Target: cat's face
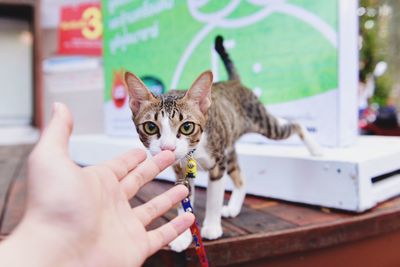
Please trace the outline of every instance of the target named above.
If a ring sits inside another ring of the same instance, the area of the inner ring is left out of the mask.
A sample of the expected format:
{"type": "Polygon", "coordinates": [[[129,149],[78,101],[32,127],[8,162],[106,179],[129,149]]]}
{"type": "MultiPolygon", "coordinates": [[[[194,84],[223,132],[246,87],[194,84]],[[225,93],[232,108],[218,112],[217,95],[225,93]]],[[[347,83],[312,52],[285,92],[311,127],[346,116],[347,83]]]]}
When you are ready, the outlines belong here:
{"type": "Polygon", "coordinates": [[[133,74],[128,72],[125,75],[125,81],[130,99],[130,106],[132,113],[134,122],[141,141],[149,150],[154,155],[164,150],[170,150],[174,152],[177,159],[181,159],[199,144],[207,119],[207,113],[211,103],[211,95],[212,75],[209,71],[201,74],[196,80],[188,91],[172,91],[164,95],[154,96],[143,83],[140,79],[133,74]]]}

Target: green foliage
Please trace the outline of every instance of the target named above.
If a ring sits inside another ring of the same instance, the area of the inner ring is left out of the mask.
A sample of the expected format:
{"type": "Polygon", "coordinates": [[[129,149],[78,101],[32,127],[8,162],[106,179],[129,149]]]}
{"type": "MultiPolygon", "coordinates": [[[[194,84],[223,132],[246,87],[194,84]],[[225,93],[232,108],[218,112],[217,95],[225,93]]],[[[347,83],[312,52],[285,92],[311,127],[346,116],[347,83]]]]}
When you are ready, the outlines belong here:
{"type": "Polygon", "coordinates": [[[389,74],[386,73],[386,74],[380,77],[376,80],[376,90],[374,95],[372,99],[372,102],[379,104],[380,106],[384,106],[387,105],[387,101],[390,95],[390,90],[392,85],[392,81],[389,74]]]}
{"type": "MultiPolygon", "coordinates": [[[[381,61],[387,61],[388,57],[388,42],[383,33],[388,27],[385,18],[380,15],[380,10],[385,1],[369,0],[360,0],[360,15],[359,19],[360,27],[359,27],[362,44],[360,52],[360,79],[363,83],[367,77],[373,74],[376,64],[381,61]]],[[[371,101],[380,105],[386,105],[392,85],[392,80],[389,74],[385,73],[382,77],[377,78],[376,83],[375,93],[371,101]]]]}
{"type": "MultiPolygon", "coordinates": [[[[372,22],[377,26],[377,21],[376,17],[371,17],[366,14],[361,15],[359,20],[360,26],[359,30],[362,38],[362,45],[360,53],[360,75],[362,80],[365,80],[368,74],[372,73],[377,62],[378,62],[376,53],[377,47],[377,27],[375,26],[368,30],[365,26],[367,21],[372,22]]],[[[371,5],[372,0],[362,0],[360,6],[366,8],[364,9],[371,8],[377,8],[376,5],[371,5]]]]}

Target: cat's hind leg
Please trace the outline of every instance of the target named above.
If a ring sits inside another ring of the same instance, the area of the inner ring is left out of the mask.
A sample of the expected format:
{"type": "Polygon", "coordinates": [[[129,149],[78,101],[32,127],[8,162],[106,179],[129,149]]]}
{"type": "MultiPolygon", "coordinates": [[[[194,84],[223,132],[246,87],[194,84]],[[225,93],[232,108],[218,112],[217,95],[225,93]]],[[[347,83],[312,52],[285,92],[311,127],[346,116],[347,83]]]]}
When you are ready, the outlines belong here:
{"type": "Polygon", "coordinates": [[[240,212],[245,198],[246,192],[246,186],[245,188],[246,183],[245,178],[242,173],[238,164],[237,154],[235,150],[233,149],[228,152],[227,163],[227,172],[233,182],[234,186],[231,196],[229,200],[228,205],[224,205],[222,209],[222,216],[226,218],[232,218],[237,216],[240,212]]]}
{"type": "Polygon", "coordinates": [[[315,141],[313,137],[311,137],[306,128],[303,126],[299,124],[297,124],[297,133],[300,138],[303,142],[309,151],[311,155],[319,157],[319,156],[323,156],[323,150],[321,146],[315,141]]]}

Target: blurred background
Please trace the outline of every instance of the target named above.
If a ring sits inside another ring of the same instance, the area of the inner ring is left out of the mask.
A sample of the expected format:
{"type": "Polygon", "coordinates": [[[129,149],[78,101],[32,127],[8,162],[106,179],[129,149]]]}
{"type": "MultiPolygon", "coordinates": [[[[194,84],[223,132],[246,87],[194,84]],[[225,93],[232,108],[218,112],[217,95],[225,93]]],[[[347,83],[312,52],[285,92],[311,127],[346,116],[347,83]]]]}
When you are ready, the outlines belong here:
{"type": "MultiPolygon", "coordinates": [[[[94,6],[100,10],[101,1],[74,1],[58,0],[27,1],[0,0],[0,79],[2,83],[0,90],[0,127],[3,141],[37,135],[35,130],[45,124],[51,112],[51,102],[62,101],[71,107],[75,120],[75,134],[93,134],[104,133],[104,77],[101,43],[101,36],[89,37],[92,42],[80,41],[74,43],[66,30],[80,25],[74,25],[74,16],[81,15],[87,7],[94,6]]],[[[359,130],[361,134],[400,135],[398,124],[398,111],[400,107],[400,32],[397,28],[400,24],[400,2],[396,0],[360,0],[357,12],[359,20],[359,89],[358,94],[359,130]]]]}
{"type": "Polygon", "coordinates": [[[359,21],[359,48],[360,48],[359,61],[360,72],[359,79],[360,84],[359,89],[360,128],[362,133],[369,134],[394,135],[399,135],[398,124],[398,112],[400,105],[400,33],[398,29],[400,24],[400,2],[395,0],[361,0],[358,11],[359,21]]]}
{"type": "MultiPolygon", "coordinates": [[[[26,192],[26,168],[22,167],[40,132],[50,119],[53,101],[60,101],[68,105],[74,116],[74,134],[70,143],[70,154],[74,161],[83,166],[100,162],[141,144],[135,135],[123,82],[123,69],[127,68],[140,76],[151,90],[158,93],[175,86],[183,88],[202,70],[209,67],[220,80],[226,79],[225,71],[212,45],[216,34],[224,34],[226,47],[246,84],[273,113],[298,120],[316,137],[319,143],[339,149],[326,149],[325,158],[311,159],[303,147],[279,146],[265,148],[259,145],[243,144],[238,152],[243,171],[249,178],[248,193],[269,198],[246,197],[244,216],[224,221],[225,231],[230,250],[220,241],[209,247],[213,259],[227,265],[231,261],[246,267],[245,261],[260,261],[258,266],[266,266],[261,257],[273,257],[295,262],[293,266],[340,266],[351,260],[364,262],[352,266],[398,266],[399,220],[400,197],[395,198],[361,215],[335,210],[339,209],[360,212],[398,194],[400,186],[400,138],[367,137],[359,138],[358,134],[400,136],[400,0],[108,0],[0,0],[0,221],[0,239],[11,232],[22,216],[26,192]],[[320,253],[316,260],[320,264],[308,264],[314,252],[320,253]],[[313,205],[292,204],[292,201],[313,205]]],[[[147,201],[156,193],[164,191],[170,184],[158,181],[141,190],[133,205],[147,201]]],[[[196,261],[189,253],[178,257],[161,254],[161,261],[196,261]]],[[[169,169],[158,178],[174,181],[173,171],[169,169]]],[[[203,186],[207,184],[207,176],[200,174],[195,181],[203,186]]],[[[195,193],[203,201],[207,196],[203,189],[195,193]]],[[[204,211],[204,205],[199,208],[200,219],[204,211]]],[[[167,215],[162,221],[170,220],[174,215],[167,215]]],[[[164,262],[153,266],[165,266],[164,262]]]]}

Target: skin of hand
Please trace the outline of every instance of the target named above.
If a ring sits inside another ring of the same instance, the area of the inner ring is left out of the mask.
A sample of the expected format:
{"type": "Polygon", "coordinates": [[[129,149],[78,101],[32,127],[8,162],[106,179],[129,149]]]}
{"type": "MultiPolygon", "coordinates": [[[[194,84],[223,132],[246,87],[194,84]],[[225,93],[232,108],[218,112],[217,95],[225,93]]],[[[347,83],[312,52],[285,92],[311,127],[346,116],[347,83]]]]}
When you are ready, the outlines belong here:
{"type": "Polygon", "coordinates": [[[181,185],[174,187],[144,204],[134,208],[130,207],[128,200],[134,196],[142,186],[151,180],[161,171],[173,163],[175,158],[173,152],[165,151],[151,158],[146,159],[146,153],[139,149],[131,151],[117,158],[98,165],[82,168],[76,165],[68,156],[68,143],[72,128],[72,117],[66,106],[56,102],[53,107],[53,116],[49,126],[45,129],[39,142],[31,153],[28,162],[28,191],[26,212],[22,221],[10,237],[0,244],[0,266],[118,266],[140,266],[151,255],[170,242],[194,222],[194,214],[187,213],[180,215],[168,223],[152,231],[146,231],[145,226],[171,208],[188,194],[187,188],[181,185]]]}

